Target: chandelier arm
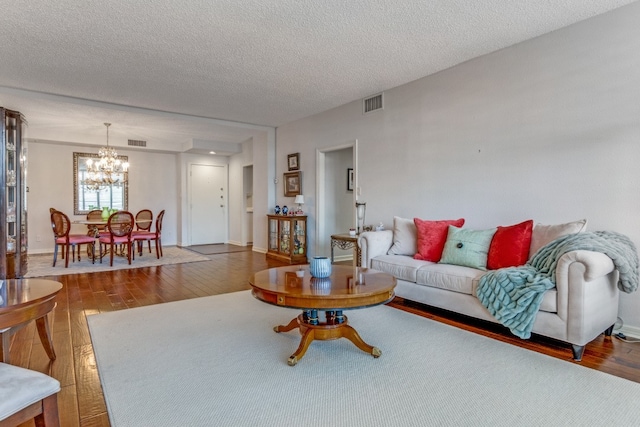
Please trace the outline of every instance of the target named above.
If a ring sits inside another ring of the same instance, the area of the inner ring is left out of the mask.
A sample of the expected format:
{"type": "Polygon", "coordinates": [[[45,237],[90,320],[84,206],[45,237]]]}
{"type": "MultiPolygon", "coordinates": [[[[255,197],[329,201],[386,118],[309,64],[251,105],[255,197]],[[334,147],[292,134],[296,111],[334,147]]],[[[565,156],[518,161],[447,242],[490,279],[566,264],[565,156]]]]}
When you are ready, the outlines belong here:
{"type": "Polygon", "coordinates": [[[127,174],[129,163],[120,161],[116,150],[109,146],[109,128],[112,123],[103,123],[106,127],[107,139],[106,147],[102,147],[98,152],[100,159],[97,161],[90,161],[90,159],[86,162],[87,170],[87,177],[83,183],[89,190],[96,191],[109,187],[113,185],[119,186],[127,183],[127,174]]]}

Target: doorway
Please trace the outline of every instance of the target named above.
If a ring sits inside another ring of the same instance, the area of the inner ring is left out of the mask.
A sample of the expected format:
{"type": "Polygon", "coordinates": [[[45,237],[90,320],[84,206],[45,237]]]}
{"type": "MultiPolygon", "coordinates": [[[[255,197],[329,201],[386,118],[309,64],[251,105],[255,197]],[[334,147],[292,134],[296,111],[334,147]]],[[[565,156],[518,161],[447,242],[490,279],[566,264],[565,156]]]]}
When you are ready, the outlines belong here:
{"type": "MultiPolygon", "coordinates": [[[[356,172],[356,148],[357,140],[344,145],[317,150],[317,208],[316,239],[315,246],[317,255],[328,256],[331,252],[331,235],[348,233],[350,227],[354,227],[355,211],[355,189],[351,190],[348,186],[349,174],[349,168],[356,172]]],[[[352,259],[352,251],[344,251],[335,249],[336,261],[352,259]]],[[[358,179],[355,173],[353,179],[358,179]]]]}
{"type": "Polygon", "coordinates": [[[196,245],[226,243],[227,236],[227,166],[192,164],[190,168],[190,226],[190,245],[196,245]]]}

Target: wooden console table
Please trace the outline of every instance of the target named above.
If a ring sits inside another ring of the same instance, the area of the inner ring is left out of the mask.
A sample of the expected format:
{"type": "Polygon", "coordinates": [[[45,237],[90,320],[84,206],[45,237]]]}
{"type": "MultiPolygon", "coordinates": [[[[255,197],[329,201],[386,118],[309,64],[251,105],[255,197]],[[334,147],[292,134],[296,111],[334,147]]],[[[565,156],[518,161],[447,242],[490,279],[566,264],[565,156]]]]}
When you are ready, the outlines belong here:
{"type": "Polygon", "coordinates": [[[358,238],[358,235],[352,236],[349,234],[335,234],[331,236],[331,262],[334,263],[334,248],[337,247],[343,250],[354,249],[355,253],[355,257],[357,262],[357,266],[361,266],[361,252],[357,242],[358,238]]]}

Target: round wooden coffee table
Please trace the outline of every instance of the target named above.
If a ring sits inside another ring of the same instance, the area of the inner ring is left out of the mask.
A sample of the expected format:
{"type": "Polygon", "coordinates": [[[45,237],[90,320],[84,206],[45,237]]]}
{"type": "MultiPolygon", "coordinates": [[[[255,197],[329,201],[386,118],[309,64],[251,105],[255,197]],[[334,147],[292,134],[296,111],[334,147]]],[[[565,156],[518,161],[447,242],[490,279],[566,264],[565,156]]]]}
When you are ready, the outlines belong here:
{"type": "Polygon", "coordinates": [[[345,337],[361,349],[376,358],[382,354],[379,349],[364,342],[354,328],[349,325],[347,317],[342,310],[363,308],[383,304],[393,299],[396,280],[392,275],[371,269],[338,265],[333,265],[331,277],[320,279],[311,277],[308,265],[301,266],[297,265],[274,268],[255,273],[249,280],[254,297],[264,302],[283,307],[301,309],[302,313],[287,324],[273,327],[276,332],[287,332],[297,328],[302,336],[298,349],[289,357],[288,364],[293,366],[302,358],[313,340],[331,340],[345,337]],[[325,319],[319,319],[318,311],[325,311],[325,319]]]}

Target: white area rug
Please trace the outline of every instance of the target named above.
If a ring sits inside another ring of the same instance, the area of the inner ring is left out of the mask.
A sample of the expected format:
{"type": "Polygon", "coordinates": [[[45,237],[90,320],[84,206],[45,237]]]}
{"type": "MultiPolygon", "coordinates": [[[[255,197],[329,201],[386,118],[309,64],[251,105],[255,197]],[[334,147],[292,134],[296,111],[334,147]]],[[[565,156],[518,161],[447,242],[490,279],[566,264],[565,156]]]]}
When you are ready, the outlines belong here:
{"type": "Polygon", "coordinates": [[[640,425],[640,384],[636,383],[470,333],[386,306],[346,312],[350,323],[369,344],[379,347],[383,354],[378,360],[359,350],[346,339],[313,342],[304,357],[293,367],[287,365],[287,359],[297,348],[300,336],[297,330],[278,334],[271,330],[275,324],[287,324],[299,311],[271,306],[254,299],[248,291],[234,293],[94,315],[88,318],[98,368],[112,426],[445,426],[489,426],[640,425]]]}
{"type": "Polygon", "coordinates": [[[130,266],[126,257],[115,256],[113,266],[110,266],[108,256],[103,259],[101,264],[98,259],[93,265],[84,250],[82,254],[82,260],[73,262],[70,258],[69,267],[65,269],[65,260],[61,259],[61,254],[59,251],[56,266],[52,268],[53,258],[53,254],[33,255],[28,255],[28,265],[26,277],[58,276],[63,275],[136,268],[149,267],[163,265],[193,262],[209,260],[210,258],[190,251],[173,246],[167,247],[163,247],[163,256],[158,260],[155,253],[155,248],[152,244],[152,252],[148,253],[148,248],[145,246],[142,257],[137,255],[130,266]]]}

